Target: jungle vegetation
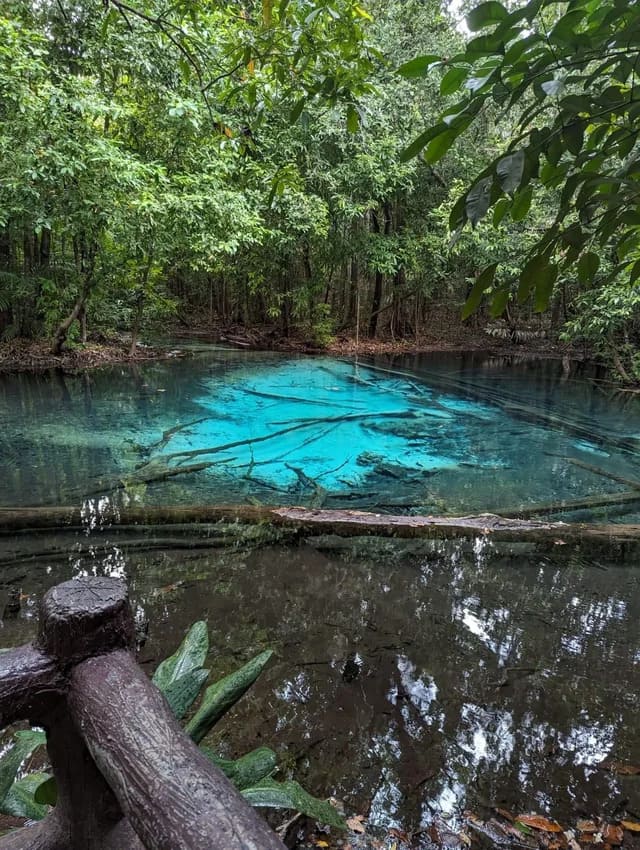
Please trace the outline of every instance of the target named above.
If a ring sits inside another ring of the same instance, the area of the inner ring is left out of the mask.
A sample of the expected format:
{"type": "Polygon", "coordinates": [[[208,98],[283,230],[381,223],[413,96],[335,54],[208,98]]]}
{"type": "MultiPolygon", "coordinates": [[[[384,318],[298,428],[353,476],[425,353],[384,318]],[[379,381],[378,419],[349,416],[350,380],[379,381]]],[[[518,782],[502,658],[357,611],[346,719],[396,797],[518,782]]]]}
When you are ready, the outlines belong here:
{"type": "Polygon", "coordinates": [[[248,326],[270,324],[281,337],[298,331],[320,347],[342,330],[369,336],[416,337],[433,323],[437,308],[479,326],[498,318],[507,332],[525,326],[586,344],[588,350],[607,359],[625,381],[638,381],[640,238],[637,69],[640,47],[638,4],[612,0],[542,0],[449,4],[436,0],[256,0],[226,3],[196,0],[5,0],[0,11],[0,335],[50,339],[53,353],[87,340],[87,336],[127,330],[134,350],[141,333],[174,321],[248,326]]]}

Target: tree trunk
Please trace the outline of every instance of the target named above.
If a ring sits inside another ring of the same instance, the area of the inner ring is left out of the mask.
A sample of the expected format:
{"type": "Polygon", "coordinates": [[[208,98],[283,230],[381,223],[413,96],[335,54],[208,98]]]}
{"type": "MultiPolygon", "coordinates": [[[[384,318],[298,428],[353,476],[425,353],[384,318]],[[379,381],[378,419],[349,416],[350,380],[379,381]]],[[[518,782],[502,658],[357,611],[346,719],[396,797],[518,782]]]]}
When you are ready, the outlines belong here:
{"type": "Polygon", "coordinates": [[[52,353],[55,357],[60,355],[68,336],[69,331],[74,322],[79,318],[84,309],[90,293],[92,285],[92,277],[88,277],[85,282],[71,312],[58,327],[54,335],[52,346],[52,353]]]}
{"type": "MultiPolygon", "coordinates": [[[[377,331],[379,313],[380,315],[383,292],[384,276],[382,271],[377,269],[375,275],[374,291],[373,295],[369,325],[369,338],[375,338],[377,331]]],[[[392,221],[390,208],[388,203],[384,203],[384,236],[390,235],[392,221]]],[[[373,210],[371,214],[374,233],[381,234],[381,229],[377,211],[373,210]]]]}

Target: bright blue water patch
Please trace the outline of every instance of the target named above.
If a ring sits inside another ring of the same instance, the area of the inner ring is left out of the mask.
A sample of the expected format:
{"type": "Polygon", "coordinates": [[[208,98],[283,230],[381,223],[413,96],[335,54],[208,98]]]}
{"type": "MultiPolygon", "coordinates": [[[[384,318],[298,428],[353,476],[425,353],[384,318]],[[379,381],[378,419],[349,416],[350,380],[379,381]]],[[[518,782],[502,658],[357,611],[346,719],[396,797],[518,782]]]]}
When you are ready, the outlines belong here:
{"type": "MultiPolygon", "coordinates": [[[[178,453],[230,445],[225,452],[197,456],[224,463],[226,474],[234,471],[286,491],[298,484],[303,489],[313,489],[314,485],[337,492],[362,487],[371,475],[382,468],[391,476],[401,477],[404,472],[432,474],[457,468],[470,461],[469,420],[474,416],[485,422],[497,417],[497,411],[478,403],[442,396],[406,380],[382,378],[375,371],[332,360],[298,360],[264,368],[258,368],[229,378],[211,378],[203,382],[202,394],[193,399],[204,413],[203,420],[174,435],[161,452],[173,463],[186,461],[186,457],[173,457],[178,453]]],[[[490,450],[471,459],[480,467],[496,469],[505,464],[497,453],[490,450]]],[[[209,473],[219,475],[219,466],[213,466],[209,473]]]]}
{"type": "Polygon", "coordinates": [[[382,359],[365,365],[340,360],[225,351],[213,348],[182,359],[149,363],[139,367],[121,366],[75,375],[0,375],[0,505],[77,504],[90,495],[108,494],[123,501],[150,504],[267,503],[367,509],[385,512],[445,513],[516,512],[533,504],[583,501],[582,509],[559,515],[572,520],[638,520],[639,503],[611,503],[611,498],[639,483],[640,405],[634,397],[624,403],[585,378],[568,378],[555,364],[508,366],[487,358],[408,357],[394,363],[382,359]],[[163,477],[167,467],[175,476],[163,477]]]}

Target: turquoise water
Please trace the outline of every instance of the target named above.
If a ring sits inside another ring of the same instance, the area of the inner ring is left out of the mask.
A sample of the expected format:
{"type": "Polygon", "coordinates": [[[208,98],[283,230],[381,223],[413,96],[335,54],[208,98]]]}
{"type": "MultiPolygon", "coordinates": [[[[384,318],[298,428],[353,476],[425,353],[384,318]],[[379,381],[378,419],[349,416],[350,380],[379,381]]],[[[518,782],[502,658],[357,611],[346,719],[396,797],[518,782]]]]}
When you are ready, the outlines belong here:
{"type": "Polygon", "coordinates": [[[480,357],[424,357],[354,363],[328,358],[297,358],[210,349],[189,356],[135,367],[122,366],[79,375],[9,375],[0,377],[0,449],[4,474],[0,483],[1,506],[71,504],[106,495],[125,502],[191,504],[243,502],[363,508],[389,512],[461,513],[484,511],[511,513],[537,504],[554,503],[556,515],[569,519],[624,520],[637,518],[638,505],[615,500],[640,480],[640,406],[634,396],[620,394],[592,377],[566,376],[557,364],[511,364],[480,357]],[[585,503],[563,513],[559,502],[585,503]]]}

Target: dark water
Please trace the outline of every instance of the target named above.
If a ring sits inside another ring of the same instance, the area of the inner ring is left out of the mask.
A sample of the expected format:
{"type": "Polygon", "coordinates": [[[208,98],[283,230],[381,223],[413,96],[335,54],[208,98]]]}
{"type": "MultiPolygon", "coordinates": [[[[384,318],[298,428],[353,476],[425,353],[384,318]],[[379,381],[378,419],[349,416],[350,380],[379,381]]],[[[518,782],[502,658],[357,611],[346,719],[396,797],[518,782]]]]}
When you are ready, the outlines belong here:
{"type": "MultiPolygon", "coordinates": [[[[569,823],[581,816],[628,814],[640,818],[640,777],[616,775],[598,768],[604,759],[640,765],[640,553],[637,546],[587,551],[559,545],[543,549],[528,544],[492,545],[486,541],[405,543],[376,539],[353,541],[325,538],[292,544],[258,528],[93,529],[90,520],[84,532],[28,533],[0,536],[0,615],[11,588],[23,592],[20,614],[2,619],[0,643],[11,646],[33,637],[37,602],[48,587],[75,575],[104,573],[126,577],[138,616],[151,624],[141,659],[149,670],[176,646],[193,620],[205,618],[212,636],[211,673],[222,675],[268,645],[276,650],[276,659],[249,695],[219,727],[212,742],[223,754],[236,755],[264,743],[282,752],[285,769],[318,795],[334,794],[379,827],[417,828],[442,815],[454,829],[464,809],[483,815],[490,806],[545,813],[569,823]]],[[[638,401],[590,378],[566,374],[555,364],[511,364],[480,357],[407,358],[363,364],[210,351],[188,359],[67,376],[0,376],[1,506],[76,504],[86,500],[87,509],[116,502],[189,504],[250,501],[458,513],[598,497],[630,489],[610,476],[640,481],[638,401]],[[157,482],[135,481],[136,469],[152,460],[174,470],[198,460],[217,464],[157,482]],[[179,454],[228,445],[238,445],[205,456],[179,454]]],[[[562,519],[637,520],[637,505],[627,504],[560,513],[562,519]]]]}
{"type": "Polygon", "coordinates": [[[109,494],[124,502],[190,504],[259,501],[264,503],[367,508],[383,511],[431,513],[514,512],[531,505],[553,503],[558,516],[564,501],[586,503],[563,518],[617,521],[638,517],[638,504],[614,500],[640,479],[640,403],[636,396],[615,393],[610,385],[585,378],[567,376],[557,363],[510,365],[484,357],[419,357],[355,364],[326,358],[294,358],[213,350],[186,359],[152,363],[139,367],[120,366],[73,377],[60,374],[0,376],[0,446],[3,474],[0,484],[0,506],[77,504],[87,497],[109,494]]]}
{"type": "Polygon", "coordinates": [[[318,794],[333,794],[379,827],[418,828],[440,815],[454,828],[465,809],[483,815],[490,806],[546,813],[566,823],[582,815],[640,813],[640,781],[598,769],[604,759],[640,764],[640,573],[635,552],[630,563],[557,550],[543,555],[530,545],[489,546],[484,542],[411,544],[371,539],[358,541],[324,538],[293,547],[272,543],[250,550],[244,541],[236,547],[199,549],[193,531],[181,543],[147,539],[152,551],[140,551],[130,532],[104,532],[96,538],[33,537],[13,541],[15,559],[3,567],[5,579],[21,586],[25,597],[20,617],[3,622],[4,644],[20,643],[33,635],[35,603],[47,586],[79,573],[105,572],[127,576],[137,615],[150,620],[150,635],[141,657],[148,670],[176,646],[193,620],[206,618],[213,639],[209,665],[214,674],[224,674],[267,646],[276,649],[276,660],[248,696],[219,727],[211,743],[231,757],[266,742],[281,752],[287,769],[318,794]],[[51,543],[74,551],[69,557],[24,559],[25,552],[42,553],[51,543]]]}

